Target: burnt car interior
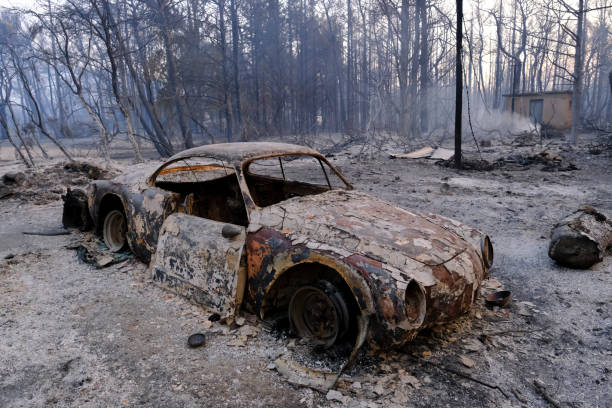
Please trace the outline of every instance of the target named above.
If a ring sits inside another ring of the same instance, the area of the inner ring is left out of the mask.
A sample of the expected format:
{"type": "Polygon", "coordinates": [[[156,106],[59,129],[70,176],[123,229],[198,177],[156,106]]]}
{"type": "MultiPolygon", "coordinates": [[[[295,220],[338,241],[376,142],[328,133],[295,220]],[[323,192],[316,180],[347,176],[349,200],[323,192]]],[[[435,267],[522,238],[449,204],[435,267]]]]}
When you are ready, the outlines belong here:
{"type": "Polygon", "coordinates": [[[249,224],[246,210],[239,186],[237,176],[232,168],[218,163],[202,165],[190,160],[183,160],[181,165],[167,168],[161,171],[156,180],[155,186],[162,189],[180,194],[180,200],[182,207],[182,211],[188,214],[221,222],[245,226],[249,224]]]}
{"type": "Polygon", "coordinates": [[[316,157],[300,155],[291,155],[253,161],[247,164],[244,174],[252,198],[258,206],[264,207],[278,203],[293,197],[319,194],[339,186],[346,187],[335,174],[333,170],[316,157]]]}
{"type": "MultiPolygon", "coordinates": [[[[188,214],[221,222],[247,226],[248,220],[246,209],[235,170],[225,163],[207,158],[190,158],[181,160],[163,169],[158,175],[155,181],[155,187],[180,194],[181,211],[188,214]]],[[[254,202],[261,207],[272,205],[293,197],[318,194],[337,187],[346,188],[347,186],[328,165],[316,157],[305,155],[289,155],[255,160],[247,164],[245,170],[245,178],[254,202]]]]}

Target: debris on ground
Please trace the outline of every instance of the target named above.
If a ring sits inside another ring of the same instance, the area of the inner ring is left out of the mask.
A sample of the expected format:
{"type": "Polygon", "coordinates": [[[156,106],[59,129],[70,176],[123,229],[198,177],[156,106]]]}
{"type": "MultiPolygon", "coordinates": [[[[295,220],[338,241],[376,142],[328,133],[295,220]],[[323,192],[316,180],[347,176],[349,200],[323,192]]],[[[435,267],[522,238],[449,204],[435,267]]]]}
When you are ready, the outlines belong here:
{"type": "MultiPolygon", "coordinates": [[[[532,155],[527,155],[520,153],[512,154],[498,159],[494,161],[490,161],[483,159],[474,159],[466,157],[462,158],[462,170],[490,171],[503,168],[511,171],[513,167],[518,170],[524,170],[529,166],[541,164],[543,165],[540,170],[546,172],[564,172],[578,170],[576,166],[559,154],[544,152],[532,155]]],[[[452,156],[448,159],[438,161],[435,163],[443,167],[455,168],[454,158],[452,156]]],[[[434,158],[433,155],[429,158],[434,158]]]]}
{"type": "Polygon", "coordinates": [[[242,335],[235,338],[227,342],[226,345],[232,347],[242,347],[246,346],[247,342],[247,337],[246,335],[242,335]]]}
{"type": "Polygon", "coordinates": [[[522,301],[518,303],[518,315],[525,317],[529,317],[533,316],[538,313],[539,313],[539,311],[534,303],[526,301],[522,301]]]}
{"type": "Polygon", "coordinates": [[[608,216],[590,206],[585,206],[561,221],[553,229],[548,254],[554,260],[561,265],[579,269],[585,269],[602,260],[607,250],[612,244],[612,222],[608,216]]]}
{"type": "Polygon", "coordinates": [[[440,148],[434,148],[430,146],[427,146],[412,152],[404,154],[397,154],[391,153],[390,158],[394,159],[398,158],[407,159],[413,159],[428,158],[434,160],[448,160],[454,156],[454,151],[449,149],[438,147],[440,148]]]}
{"type": "Polygon", "coordinates": [[[549,405],[555,408],[561,408],[561,404],[558,402],[551,396],[550,395],[546,389],[546,385],[541,381],[537,379],[534,380],[534,385],[537,392],[543,397],[545,401],[547,401],[549,405]]]}
{"type": "Polygon", "coordinates": [[[511,298],[511,292],[506,290],[501,291],[497,291],[492,293],[486,297],[486,303],[491,306],[497,306],[502,307],[506,306],[509,302],[511,298]]]}
{"type": "Polygon", "coordinates": [[[512,146],[519,147],[526,147],[531,146],[542,145],[544,140],[557,139],[562,139],[564,136],[563,132],[546,126],[542,126],[537,128],[533,128],[529,130],[524,131],[518,134],[513,134],[514,138],[511,143],[512,146]]]}
{"type": "Polygon", "coordinates": [[[578,170],[578,168],[572,163],[559,154],[543,151],[537,154],[533,155],[514,154],[498,160],[499,163],[522,166],[529,166],[537,164],[541,164],[545,165],[539,170],[547,172],[561,172],[578,170]]]}
{"type": "Polygon", "coordinates": [[[11,195],[12,193],[11,189],[2,182],[0,182],[0,199],[11,195]]]}
{"type": "Polygon", "coordinates": [[[541,142],[541,139],[536,130],[532,129],[533,130],[524,131],[518,134],[514,135],[515,136],[511,144],[516,147],[534,146],[541,142]]]}
{"type": "Polygon", "coordinates": [[[329,390],[326,395],[326,399],[330,401],[335,401],[342,402],[344,401],[344,397],[342,393],[338,391],[334,390],[329,390]]]}
{"type": "Polygon", "coordinates": [[[82,261],[93,265],[98,269],[110,266],[127,260],[133,256],[129,248],[119,252],[113,252],[108,249],[105,244],[96,237],[90,234],[82,234],[80,238],[77,242],[68,246],[69,249],[75,249],[77,253],[77,257],[82,261]]]}
{"type": "Polygon", "coordinates": [[[97,166],[89,163],[72,161],[64,164],[64,169],[74,173],[82,173],[86,174],[88,178],[93,180],[106,179],[108,178],[108,172],[97,166]]]}
{"type": "Polygon", "coordinates": [[[474,367],[476,363],[470,358],[464,355],[460,355],[459,357],[460,361],[465,367],[472,368],[474,367]]]}
{"type": "Polygon", "coordinates": [[[86,185],[92,180],[107,179],[114,177],[120,173],[115,169],[104,169],[100,166],[86,162],[73,161],[57,163],[50,165],[26,169],[22,172],[8,172],[1,177],[0,188],[0,199],[9,195],[14,198],[33,202],[40,205],[58,200],[67,188],[86,185]]]}
{"type": "Polygon", "coordinates": [[[411,159],[426,158],[431,156],[435,149],[429,146],[427,146],[412,152],[403,154],[397,154],[391,153],[389,158],[396,159],[394,158],[411,159]]]}
{"type": "MultiPolygon", "coordinates": [[[[503,167],[503,163],[499,162],[490,162],[486,160],[482,159],[474,159],[462,158],[462,164],[461,169],[464,170],[490,171],[503,167]]],[[[455,168],[455,163],[454,158],[450,157],[452,158],[445,160],[441,160],[435,163],[438,165],[449,168],[455,168]]]]}
{"type": "Polygon", "coordinates": [[[437,160],[448,160],[454,157],[454,151],[449,149],[441,148],[437,148],[431,155],[428,159],[437,160]]]}
{"type": "Polygon", "coordinates": [[[14,188],[24,183],[26,176],[21,172],[6,172],[0,179],[0,199],[12,195],[14,188]]]}
{"type": "Polygon", "coordinates": [[[495,290],[500,288],[503,286],[501,282],[494,278],[491,278],[484,280],[482,284],[483,287],[488,289],[495,290]]]}
{"type": "Polygon", "coordinates": [[[196,333],[189,336],[188,341],[188,345],[192,348],[196,348],[202,346],[205,342],[205,338],[204,334],[200,333],[196,333]]]}
{"type": "Polygon", "coordinates": [[[9,172],[5,173],[2,177],[2,182],[6,185],[12,185],[16,184],[17,185],[22,184],[25,180],[26,178],[23,172],[9,172]]]}

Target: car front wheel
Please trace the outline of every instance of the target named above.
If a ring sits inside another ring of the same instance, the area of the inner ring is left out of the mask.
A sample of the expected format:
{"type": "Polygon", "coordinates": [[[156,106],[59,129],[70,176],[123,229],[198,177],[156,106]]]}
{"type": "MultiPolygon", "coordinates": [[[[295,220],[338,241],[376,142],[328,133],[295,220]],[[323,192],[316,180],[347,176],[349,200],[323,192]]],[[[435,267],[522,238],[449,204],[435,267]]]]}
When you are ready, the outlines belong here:
{"type": "Polygon", "coordinates": [[[126,244],[127,223],[124,214],[118,210],[112,210],[105,217],[103,225],[103,238],[104,242],[109,249],[114,252],[118,252],[124,248],[126,244]]]}

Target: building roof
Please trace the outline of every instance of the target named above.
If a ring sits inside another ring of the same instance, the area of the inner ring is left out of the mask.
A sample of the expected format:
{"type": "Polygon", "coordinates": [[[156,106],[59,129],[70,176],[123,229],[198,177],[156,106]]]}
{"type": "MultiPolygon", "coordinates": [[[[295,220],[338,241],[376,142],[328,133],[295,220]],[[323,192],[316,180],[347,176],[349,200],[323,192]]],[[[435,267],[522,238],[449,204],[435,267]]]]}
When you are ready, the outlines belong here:
{"type": "MultiPolygon", "coordinates": [[[[550,91],[536,92],[518,93],[514,94],[515,99],[517,97],[525,97],[542,96],[551,95],[568,94],[572,95],[572,90],[559,90],[557,91],[550,91]]],[[[511,94],[504,94],[503,97],[512,97],[513,95],[511,94]]]]}
{"type": "Polygon", "coordinates": [[[321,155],[318,152],[308,147],[293,144],[269,142],[241,142],[237,143],[226,143],[206,145],[185,150],[176,154],[167,160],[171,162],[191,157],[208,157],[236,164],[240,163],[248,159],[284,155],[321,155]]]}

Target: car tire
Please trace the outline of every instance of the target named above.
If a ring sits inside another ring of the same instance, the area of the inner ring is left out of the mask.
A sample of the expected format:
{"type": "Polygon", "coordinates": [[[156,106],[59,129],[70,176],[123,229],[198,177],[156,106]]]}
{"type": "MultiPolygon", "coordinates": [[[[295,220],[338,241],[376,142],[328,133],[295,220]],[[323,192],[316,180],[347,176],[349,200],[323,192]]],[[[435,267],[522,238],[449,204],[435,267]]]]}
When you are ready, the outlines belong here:
{"type": "Polygon", "coordinates": [[[102,230],[104,243],[113,252],[118,252],[125,248],[127,243],[126,232],[127,234],[127,224],[125,216],[121,210],[112,210],[105,216],[102,230]]]}
{"type": "Polygon", "coordinates": [[[349,328],[350,318],[348,306],[340,290],[330,282],[325,280],[320,280],[304,285],[298,288],[291,298],[288,309],[288,314],[292,332],[298,336],[309,340],[315,344],[327,348],[338,342],[347,332],[349,328]]]}

